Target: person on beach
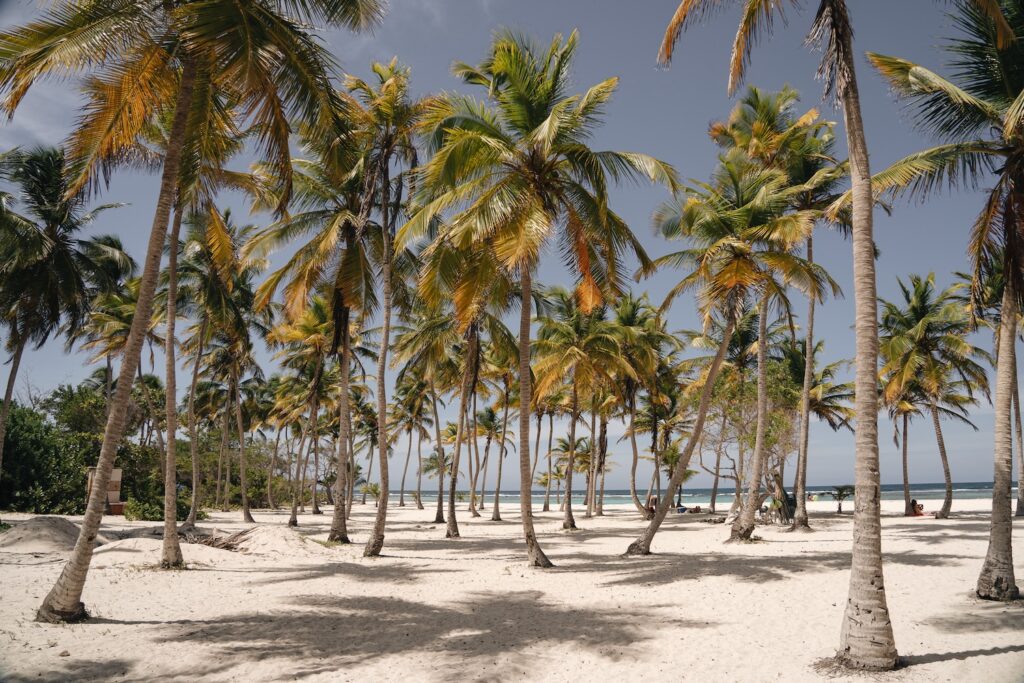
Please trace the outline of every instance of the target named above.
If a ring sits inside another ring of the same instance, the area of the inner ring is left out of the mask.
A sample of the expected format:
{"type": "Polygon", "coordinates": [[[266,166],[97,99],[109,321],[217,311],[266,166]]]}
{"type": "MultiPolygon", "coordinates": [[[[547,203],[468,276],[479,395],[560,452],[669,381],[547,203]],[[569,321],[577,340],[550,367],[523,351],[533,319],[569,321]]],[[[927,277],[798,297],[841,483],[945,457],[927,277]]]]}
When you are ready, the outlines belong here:
{"type": "Polygon", "coordinates": [[[913,512],[913,516],[924,516],[924,508],[923,504],[918,503],[916,499],[912,499],[911,504],[913,512]]]}

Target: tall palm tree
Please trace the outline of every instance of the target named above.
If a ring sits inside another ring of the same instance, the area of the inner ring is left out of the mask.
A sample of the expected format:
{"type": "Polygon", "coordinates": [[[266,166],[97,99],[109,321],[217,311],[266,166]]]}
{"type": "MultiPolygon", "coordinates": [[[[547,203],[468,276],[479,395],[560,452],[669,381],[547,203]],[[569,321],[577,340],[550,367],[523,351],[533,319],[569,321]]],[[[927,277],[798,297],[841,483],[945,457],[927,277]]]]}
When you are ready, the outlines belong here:
{"type": "MultiPolygon", "coordinates": [[[[884,588],[881,553],[880,492],[877,421],[878,405],[876,370],[878,357],[876,292],[873,229],[874,195],[856,73],[852,23],[846,0],[820,0],[808,38],[811,44],[825,47],[818,73],[824,82],[826,95],[834,95],[843,110],[852,185],[850,222],[853,246],[856,352],[855,392],[856,396],[855,473],[857,491],[854,520],[855,529],[849,594],[841,631],[838,660],[852,668],[886,670],[894,668],[898,660],[884,588]]],[[[764,32],[770,33],[773,21],[783,13],[784,3],[767,3],[751,0],[742,3],[745,10],[735,38],[729,73],[729,92],[733,92],[743,76],[756,40],[764,32]]],[[[722,4],[716,0],[682,0],[668,25],[658,59],[667,64],[683,29],[710,15],[710,10],[722,4]]],[[[973,0],[972,6],[995,24],[996,44],[1002,49],[1010,49],[1014,33],[993,0],[973,0]]]]}
{"type": "MultiPolygon", "coordinates": [[[[173,111],[157,202],[144,264],[137,321],[125,352],[97,468],[97,476],[75,552],[39,612],[40,620],[75,621],[86,614],[81,599],[115,454],[123,433],[130,384],[139,362],[145,325],[149,320],[171,208],[176,198],[183,149],[195,92],[217,87],[240,105],[265,150],[283,174],[289,173],[289,115],[309,116],[336,110],[328,69],[331,60],[305,27],[310,24],[365,27],[381,14],[377,0],[288,0],[271,5],[228,2],[141,3],[118,0],[114,2],[60,3],[50,7],[39,21],[0,34],[0,92],[6,93],[1,106],[12,114],[35,81],[44,76],[93,72],[106,87],[94,89],[70,145],[76,173],[69,190],[92,186],[135,144],[139,129],[153,120],[152,112],[173,111]]],[[[278,208],[283,212],[289,192],[278,208]]]]}
{"type": "MultiPolygon", "coordinates": [[[[802,190],[793,196],[792,205],[795,210],[822,211],[836,199],[838,184],[847,171],[845,164],[838,163],[834,157],[834,123],[818,121],[818,111],[813,108],[798,117],[795,108],[799,98],[797,91],[787,87],[777,92],[767,93],[751,86],[733,109],[728,121],[712,124],[711,136],[724,149],[742,149],[748,157],[767,168],[775,168],[785,171],[791,184],[802,186],[802,190]]],[[[814,362],[804,362],[804,375],[798,380],[802,387],[800,402],[800,432],[794,492],[797,502],[792,529],[809,529],[806,505],[806,475],[809,432],[811,386],[814,378],[814,362]]],[[[804,327],[806,357],[813,361],[815,299],[810,296],[804,327]]],[[[807,262],[813,262],[813,229],[807,235],[805,250],[807,262]]]]}
{"type": "MultiPolygon", "coordinates": [[[[508,31],[496,35],[487,58],[477,67],[457,63],[455,73],[467,83],[483,87],[493,105],[453,94],[435,101],[426,120],[436,152],[422,170],[423,205],[402,230],[400,243],[422,236],[444,210],[461,209],[453,218],[448,233],[455,243],[467,248],[490,244],[504,269],[519,276],[521,307],[519,337],[519,381],[521,406],[531,406],[532,392],[529,358],[533,274],[543,246],[558,228],[569,270],[577,276],[580,300],[588,311],[605,296],[621,292],[620,251],[629,250],[647,264],[646,255],[624,222],[608,208],[607,185],[624,178],[646,178],[674,186],[674,170],[645,155],[592,151],[587,142],[618,82],[609,78],[581,95],[568,95],[567,88],[578,35],[557,36],[546,50],[508,31]]],[[[536,541],[532,512],[530,465],[530,410],[522,409],[519,416],[520,500],[522,521],[530,565],[544,567],[552,566],[536,541]]]]}
{"type": "Polygon", "coordinates": [[[1017,228],[1024,203],[1024,140],[1020,134],[1020,104],[1024,99],[1024,76],[1019,69],[992,67],[1019,64],[1024,60],[1024,45],[1021,40],[1007,41],[1004,34],[1024,36],[1024,5],[1018,0],[998,0],[985,9],[980,2],[957,1],[951,19],[960,34],[946,43],[955,76],[951,81],[924,67],[899,58],[869,53],[870,61],[891,84],[898,96],[914,108],[916,126],[942,143],[902,159],[874,177],[876,191],[925,197],[947,185],[975,187],[992,172],[995,180],[970,234],[969,251],[972,260],[975,298],[979,298],[983,269],[992,267],[992,259],[1001,259],[1002,272],[1013,276],[1004,278],[995,355],[998,359],[994,403],[994,467],[993,508],[988,551],[977,584],[977,595],[983,599],[1012,600],[1020,595],[1014,578],[1010,501],[1012,481],[1012,403],[1017,317],[1024,291],[1024,253],[1017,228]]]}
{"type": "Polygon", "coordinates": [[[882,301],[880,349],[883,362],[880,372],[883,383],[883,400],[890,405],[919,395],[932,420],[945,481],[945,495],[943,504],[935,517],[948,519],[953,497],[952,481],[940,421],[942,403],[952,403],[959,408],[951,414],[959,415],[967,404],[974,402],[973,395],[976,390],[988,393],[987,373],[979,361],[989,358],[987,353],[970,343],[967,337],[971,330],[969,314],[955,297],[957,285],[942,291],[936,291],[934,273],[925,277],[910,275],[908,284],[898,279],[902,302],[882,301]],[[954,398],[958,389],[967,392],[961,399],[954,398]]]}

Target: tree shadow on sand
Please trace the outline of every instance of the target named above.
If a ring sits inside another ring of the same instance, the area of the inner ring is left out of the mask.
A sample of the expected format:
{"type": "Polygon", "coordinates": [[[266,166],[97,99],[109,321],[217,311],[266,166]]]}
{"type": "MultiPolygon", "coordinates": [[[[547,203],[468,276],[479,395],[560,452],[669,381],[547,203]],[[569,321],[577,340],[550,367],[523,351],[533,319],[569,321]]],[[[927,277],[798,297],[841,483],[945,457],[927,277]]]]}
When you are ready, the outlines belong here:
{"type": "MultiPolygon", "coordinates": [[[[614,661],[642,656],[642,643],[649,638],[643,627],[655,605],[641,611],[577,608],[545,601],[542,592],[530,591],[511,593],[484,592],[449,606],[437,606],[396,598],[370,597],[298,596],[291,602],[298,608],[274,613],[242,613],[208,621],[182,621],[162,625],[163,641],[191,641],[201,646],[217,646],[217,660],[236,666],[246,662],[279,657],[290,661],[289,675],[297,678],[337,671],[384,657],[419,652],[440,653],[445,656],[444,670],[446,678],[480,678],[526,675],[540,659],[563,657],[566,649],[582,649],[614,661]],[[551,652],[554,644],[561,654],[551,652]]],[[[673,629],[709,627],[709,623],[664,618],[659,626],[673,629]]]]}
{"type": "MultiPolygon", "coordinates": [[[[594,573],[605,575],[604,586],[629,585],[661,585],[710,577],[731,577],[738,580],[756,583],[765,583],[784,580],[798,573],[806,573],[848,570],[851,563],[851,552],[820,552],[791,555],[751,555],[718,552],[714,553],[659,554],[642,557],[595,558],[591,555],[580,554],[556,557],[557,570],[572,573],[594,573]]],[[[924,567],[943,565],[974,558],[956,555],[923,553],[907,551],[886,554],[885,562],[924,567]]]]}

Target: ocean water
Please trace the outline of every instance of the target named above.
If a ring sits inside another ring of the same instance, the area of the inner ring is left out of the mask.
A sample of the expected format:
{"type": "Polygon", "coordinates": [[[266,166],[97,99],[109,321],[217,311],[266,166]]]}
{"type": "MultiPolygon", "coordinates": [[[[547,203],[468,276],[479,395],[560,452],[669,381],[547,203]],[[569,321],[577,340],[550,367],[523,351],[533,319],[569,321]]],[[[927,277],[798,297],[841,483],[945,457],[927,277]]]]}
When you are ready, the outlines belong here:
{"type": "MultiPolygon", "coordinates": [[[[992,492],[992,482],[965,482],[953,484],[953,499],[990,499],[992,492]]],[[[911,497],[920,500],[941,500],[944,496],[944,483],[931,483],[911,484],[911,497]]],[[[711,497],[711,488],[683,488],[683,499],[687,505],[709,505],[711,497]]],[[[631,499],[628,490],[618,489],[605,489],[605,504],[631,504],[631,499]]],[[[886,484],[881,486],[882,500],[903,500],[903,484],[886,484]]],[[[808,492],[824,500],[832,500],[829,486],[807,486],[808,492]]],[[[719,505],[730,505],[735,493],[734,488],[726,489],[719,488],[717,500],[719,505]]],[[[500,496],[502,503],[516,505],[519,501],[519,491],[503,491],[500,496]]],[[[437,497],[436,490],[431,491],[425,487],[422,493],[423,502],[433,501],[436,506],[437,497]]],[[[544,492],[534,490],[532,497],[533,505],[538,506],[543,504],[544,492]]],[[[583,502],[584,491],[573,491],[573,502],[583,502]]],[[[486,491],[486,498],[488,505],[492,499],[493,491],[486,491]]],[[[637,491],[642,501],[646,495],[646,488],[637,491]]],[[[468,502],[468,491],[460,491],[461,497],[468,502]]],[[[555,501],[556,493],[552,488],[550,500],[555,501]]],[[[398,491],[391,491],[392,501],[398,495],[398,491]]],[[[1012,489],[1016,491],[1016,481],[1012,489]]]]}

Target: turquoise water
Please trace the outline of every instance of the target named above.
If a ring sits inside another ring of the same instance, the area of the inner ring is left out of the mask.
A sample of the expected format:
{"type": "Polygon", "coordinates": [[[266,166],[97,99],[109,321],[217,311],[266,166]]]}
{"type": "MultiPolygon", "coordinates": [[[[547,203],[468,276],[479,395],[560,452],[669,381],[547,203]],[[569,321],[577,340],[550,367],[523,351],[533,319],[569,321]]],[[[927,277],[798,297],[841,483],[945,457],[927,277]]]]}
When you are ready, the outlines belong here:
{"type": "MultiPolygon", "coordinates": [[[[992,492],[992,482],[953,483],[953,499],[990,499],[992,492]]],[[[935,500],[944,498],[944,484],[940,483],[911,484],[911,496],[919,500],[935,500]]],[[[711,488],[684,489],[683,497],[686,504],[699,505],[710,504],[711,488]]],[[[615,489],[605,491],[605,504],[611,505],[632,503],[628,490],[615,489]]],[[[883,500],[902,500],[903,496],[902,484],[886,484],[881,487],[883,500]]],[[[831,487],[823,486],[808,486],[808,492],[820,496],[825,500],[833,500],[827,493],[831,487]]],[[[717,500],[719,504],[730,504],[734,494],[734,489],[725,490],[719,489],[717,500]]],[[[502,503],[519,504],[519,491],[504,492],[500,495],[502,503]]],[[[429,501],[436,501],[436,491],[424,489],[422,493],[424,505],[429,501]]],[[[544,498],[544,491],[534,491],[532,498],[534,505],[542,505],[544,498]]],[[[574,491],[573,498],[574,502],[583,500],[583,491],[574,491]]],[[[637,491],[642,501],[646,495],[646,488],[637,491]]],[[[488,502],[492,500],[492,492],[488,491],[485,496],[488,502]]],[[[461,491],[462,496],[468,501],[468,491],[461,491]]],[[[551,492],[551,499],[555,499],[554,488],[551,492]]],[[[392,497],[397,496],[399,491],[392,491],[392,497]]]]}

